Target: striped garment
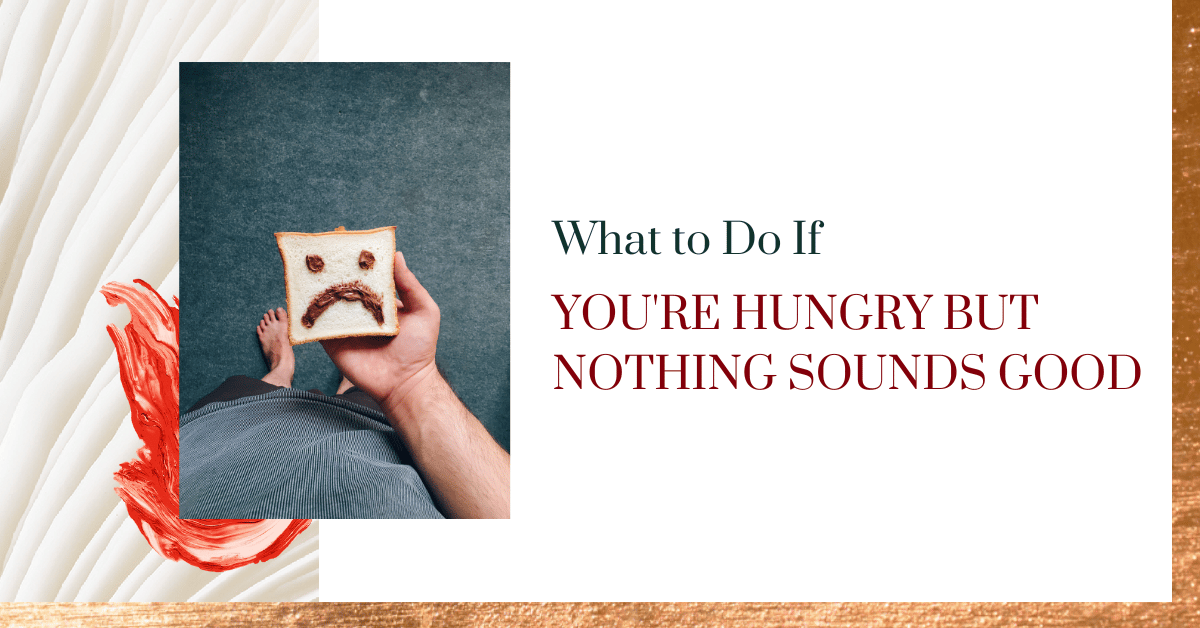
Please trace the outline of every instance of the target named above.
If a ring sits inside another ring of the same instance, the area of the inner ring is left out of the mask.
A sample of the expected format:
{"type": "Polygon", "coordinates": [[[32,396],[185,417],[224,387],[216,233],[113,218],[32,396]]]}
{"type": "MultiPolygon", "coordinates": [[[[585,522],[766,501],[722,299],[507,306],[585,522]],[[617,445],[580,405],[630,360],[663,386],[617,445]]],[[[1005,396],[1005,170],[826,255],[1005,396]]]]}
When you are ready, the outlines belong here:
{"type": "Polygon", "coordinates": [[[442,518],[415,469],[405,462],[408,453],[381,413],[347,401],[288,387],[260,395],[209,404],[180,417],[180,517],[185,519],[392,518],[442,518]]]}

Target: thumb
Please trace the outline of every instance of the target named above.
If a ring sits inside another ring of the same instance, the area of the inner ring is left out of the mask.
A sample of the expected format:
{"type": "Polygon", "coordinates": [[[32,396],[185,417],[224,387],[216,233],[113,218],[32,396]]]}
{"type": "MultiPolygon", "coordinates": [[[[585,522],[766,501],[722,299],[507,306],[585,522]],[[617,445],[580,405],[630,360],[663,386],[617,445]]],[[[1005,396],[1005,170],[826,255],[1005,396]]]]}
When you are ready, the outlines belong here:
{"type": "Polygon", "coordinates": [[[429,294],[406,265],[403,253],[396,251],[394,258],[394,273],[395,285],[406,312],[413,312],[428,311],[438,312],[438,306],[429,294]]]}

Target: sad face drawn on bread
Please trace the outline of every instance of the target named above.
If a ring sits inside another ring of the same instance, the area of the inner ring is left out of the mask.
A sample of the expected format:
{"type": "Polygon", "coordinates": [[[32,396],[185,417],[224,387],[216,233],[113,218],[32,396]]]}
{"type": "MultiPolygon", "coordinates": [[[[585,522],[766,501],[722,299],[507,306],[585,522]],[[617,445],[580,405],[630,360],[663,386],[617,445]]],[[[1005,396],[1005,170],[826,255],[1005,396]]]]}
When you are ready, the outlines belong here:
{"type": "MultiPolygon", "coordinates": [[[[381,297],[359,280],[332,285],[314,296],[301,319],[301,323],[308,328],[312,328],[318,318],[336,301],[358,302],[373,315],[378,324],[382,326],[384,322],[381,297]]],[[[306,268],[313,273],[322,273],[325,266],[323,258],[316,254],[307,254],[306,259],[306,268]]],[[[365,249],[360,252],[358,263],[360,269],[368,271],[373,268],[375,260],[373,253],[365,249]]]]}
{"type": "Polygon", "coordinates": [[[394,335],[398,332],[393,270],[394,254],[394,226],[367,231],[337,231],[322,233],[277,233],[276,237],[283,260],[288,306],[289,337],[293,345],[315,340],[355,336],[394,335]]]}

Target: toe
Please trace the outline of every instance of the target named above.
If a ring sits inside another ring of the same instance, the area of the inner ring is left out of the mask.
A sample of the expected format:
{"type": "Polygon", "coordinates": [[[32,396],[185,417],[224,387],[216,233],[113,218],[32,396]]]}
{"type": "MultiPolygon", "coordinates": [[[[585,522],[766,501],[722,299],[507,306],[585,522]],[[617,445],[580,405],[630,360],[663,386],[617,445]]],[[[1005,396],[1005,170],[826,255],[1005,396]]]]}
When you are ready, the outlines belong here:
{"type": "Polygon", "coordinates": [[[276,311],[277,316],[279,320],[285,320],[286,318],[286,311],[282,308],[277,308],[276,311]]]}

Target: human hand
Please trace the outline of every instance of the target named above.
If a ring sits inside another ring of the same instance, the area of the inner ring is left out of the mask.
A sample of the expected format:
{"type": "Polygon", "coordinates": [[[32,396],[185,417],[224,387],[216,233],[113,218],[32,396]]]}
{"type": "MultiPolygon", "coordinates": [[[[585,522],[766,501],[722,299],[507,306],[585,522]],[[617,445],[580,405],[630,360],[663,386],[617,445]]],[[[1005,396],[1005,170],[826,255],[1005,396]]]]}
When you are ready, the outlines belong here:
{"type": "Polygon", "coordinates": [[[340,371],[349,381],[372,397],[387,411],[399,408],[406,399],[439,378],[435,361],[436,347],[440,324],[440,311],[436,303],[407,267],[402,253],[396,251],[394,259],[394,279],[400,302],[398,309],[399,333],[393,337],[369,336],[322,340],[321,344],[340,371]]]}

